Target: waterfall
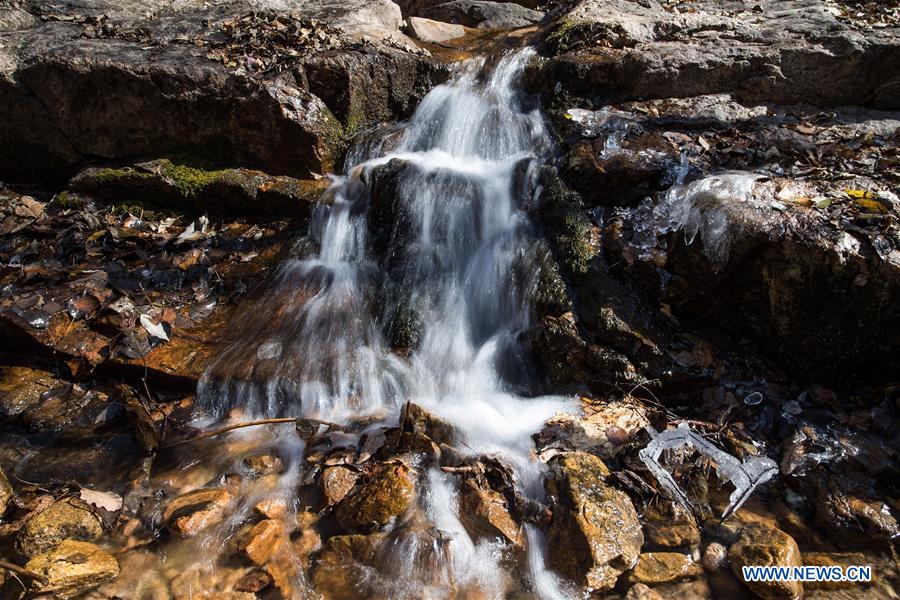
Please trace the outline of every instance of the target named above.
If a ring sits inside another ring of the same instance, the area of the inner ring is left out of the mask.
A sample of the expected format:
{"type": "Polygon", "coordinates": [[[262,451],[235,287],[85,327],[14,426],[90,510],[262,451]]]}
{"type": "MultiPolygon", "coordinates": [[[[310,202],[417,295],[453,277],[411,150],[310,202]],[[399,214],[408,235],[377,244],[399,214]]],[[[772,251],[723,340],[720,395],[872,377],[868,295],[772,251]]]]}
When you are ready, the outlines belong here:
{"type": "MultiPolygon", "coordinates": [[[[340,423],[368,415],[395,422],[401,405],[410,399],[455,425],[465,436],[465,447],[474,454],[496,454],[513,467],[519,488],[532,497],[542,496],[542,467],[530,457],[531,437],[556,410],[573,409],[570,399],[534,396],[531,361],[519,342],[531,319],[529,296],[535,288],[534,235],[525,210],[536,190],[529,176],[550,144],[539,109],[517,89],[517,80],[532,51],[507,54],[490,70],[483,59],[465,62],[451,81],[430,91],[407,124],[375,131],[349,151],[344,169],[314,212],[309,237],[316,249],[284,262],[269,289],[237,320],[234,340],[209,368],[198,390],[198,406],[208,422],[221,419],[233,408],[254,416],[306,416],[340,423]],[[391,350],[391,332],[402,322],[411,323],[414,330],[407,354],[391,350]]],[[[424,510],[434,528],[452,534],[449,555],[433,559],[447,575],[425,585],[421,580],[421,548],[396,540],[397,554],[386,562],[394,573],[391,597],[441,597],[442,580],[474,585],[487,597],[502,597],[503,553],[495,545],[471,541],[459,522],[453,486],[440,471],[422,478],[424,510]]],[[[541,536],[530,530],[528,558],[532,592],[545,598],[564,595],[552,574],[544,568],[541,536]]]]}

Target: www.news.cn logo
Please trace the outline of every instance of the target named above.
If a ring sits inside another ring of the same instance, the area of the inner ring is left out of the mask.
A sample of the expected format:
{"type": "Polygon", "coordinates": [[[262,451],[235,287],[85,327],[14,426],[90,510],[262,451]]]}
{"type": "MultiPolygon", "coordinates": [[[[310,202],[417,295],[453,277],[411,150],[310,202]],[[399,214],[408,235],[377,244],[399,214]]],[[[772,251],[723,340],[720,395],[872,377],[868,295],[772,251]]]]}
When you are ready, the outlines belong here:
{"type": "Polygon", "coordinates": [[[775,566],[743,566],[742,571],[745,582],[767,582],[786,581],[809,582],[870,582],[872,578],[872,566],[849,566],[845,568],[840,566],[801,566],[797,567],[775,566]]]}

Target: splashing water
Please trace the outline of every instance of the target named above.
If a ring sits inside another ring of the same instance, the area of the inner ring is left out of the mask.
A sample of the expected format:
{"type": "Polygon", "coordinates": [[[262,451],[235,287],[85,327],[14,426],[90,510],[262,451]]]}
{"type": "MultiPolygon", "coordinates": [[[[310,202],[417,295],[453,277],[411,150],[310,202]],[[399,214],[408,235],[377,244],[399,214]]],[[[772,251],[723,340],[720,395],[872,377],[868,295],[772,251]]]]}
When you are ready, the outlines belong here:
{"type": "MultiPolygon", "coordinates": [[[[464,436],[462,447],[474,454],[495,454],[512,467],[520,491],[530,497],[542,496],[542,468],[531,456],[531,435],[558,410],[576,410],[573,401],[558,397],[530,397],[532,364],[518,341],[530,322],[529,296],[536,287],[531,226],[523,209],[533,198],[535,186],[529,175],[549,144],[540,111],[516,90],[516,80],[532,51],[506,55],[489,73],[483,60],[468,61],[452,81],[429,92],[406,127],[379,128],[349,152],[343,177],[338,177],[314,214],[309,233],[319,251],[283,263],[270,287],[238,321],[235,340],[209,367],[198,389],[199,424],[220,421],[235,409],[247,416],[303,416],[344,423],[367,415],[395,425],[400,407],[409,399],[452,423],[464,436]],[[406,357],[391,351],[390,332],[403,322],[415,325],[406,357]]],[[[473,541],[461,526],[454,479],[433,469],[420,477],[420,501],[426,529],[441,532],[434,537],[398,534],[391,540],[376,577],[391,597],[448,597],[455,586],[476,590],[483,597],[502,597],[509,591],[508,553],[499,542],[473,541]]],[[[526,531],[525,587],[538,597],[559,598],[570,595],[544,566],[543,539],[530,525],[526,531]]],[[[303,478],[301,460],[293,460],[278,484],[286,498],[303,478]]],[[[235,525],[259,497],[245,498],[231,520],[235,525]]],[[[287,454],[302,456],[302,442],[296,441],[287,454]]]]}

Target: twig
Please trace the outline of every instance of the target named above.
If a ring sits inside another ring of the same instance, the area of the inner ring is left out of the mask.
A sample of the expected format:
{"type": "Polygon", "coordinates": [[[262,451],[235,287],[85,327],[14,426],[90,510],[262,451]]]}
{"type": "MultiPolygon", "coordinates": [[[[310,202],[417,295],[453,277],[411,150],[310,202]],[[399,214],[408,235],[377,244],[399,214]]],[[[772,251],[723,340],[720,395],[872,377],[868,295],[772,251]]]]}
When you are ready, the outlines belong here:
{"type": "Polygon", "coordinates": [[[46,584],[48,581],[47,577],[14,564],[0,559],[0,568],[5,569],[17,574],[30,578],[30,579],[39,581],[46,584]]]}
{"type": "Polygon", "coordinates": [[[261,420],[236,424],[211,431],[202,433],[193,437],[177,441],[161,446],[160,449],[165,449],[180,445],[191,443],[217,436],[223,433],[236,429],[269,424],[297,423],[298,419],[291,417],[286,418],[278,418],[261,420]]]}

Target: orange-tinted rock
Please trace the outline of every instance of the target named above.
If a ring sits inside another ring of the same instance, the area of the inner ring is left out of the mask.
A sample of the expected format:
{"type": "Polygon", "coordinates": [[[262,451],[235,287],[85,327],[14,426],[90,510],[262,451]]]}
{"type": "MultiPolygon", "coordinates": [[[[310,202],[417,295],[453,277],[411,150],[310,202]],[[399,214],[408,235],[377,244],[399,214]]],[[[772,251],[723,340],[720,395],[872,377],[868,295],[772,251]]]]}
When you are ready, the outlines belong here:
{"type": "Polygon", "coordinates": [[[741,528],[740,539],[729,548],[729,555],[734,573],[752,591],[758,596],[767,600],[795,600],[803,596],[803,586],[801,582],[791,581],[744,581],[742,574],[742,566],[776,566],[793,567],[802,565],[802,556],[794,539],[781,530],[759,523],[751,523],[741,528]]]}
{"type": "Polygon", "coordinates": [[[338,521],[343,528],[348,531],[361,530],[384,526],[393,519],[405,513],[414,498],[415,488],[408,468],[403,465],[391,465],[373,480],[345,499],[339,504],[336,512],[338,521]]]}
{"type": "Polygon", "coordinates": [[[221,488],[199,489],[176,497],[167,504],[163,512],[163,520],[168,523],[171,529],[183,537],[192,537],[221,520],[232,498],[229,492],[221,488]]]}
{"type": "Polygon", "coordinates": [[[246,539],[243,545],[242,552],[250,561],[257,565],[263,565],[269,560],[280,544],[282,540],[282,526],[278,521],[272,520],[263,520],[253,526],[247,534],[246,539]]]}
{"type": "Polygon", "coordinates": [[[523,531],[510,515],[505,498],[499,493],[489,488],[480,486],[474,481],[470,479],[462,484],[459,497],[460,515],[461,520],[466,529],[473,538],[501,538],[518,547],[523,547],[524,543],[523,531]]]}

